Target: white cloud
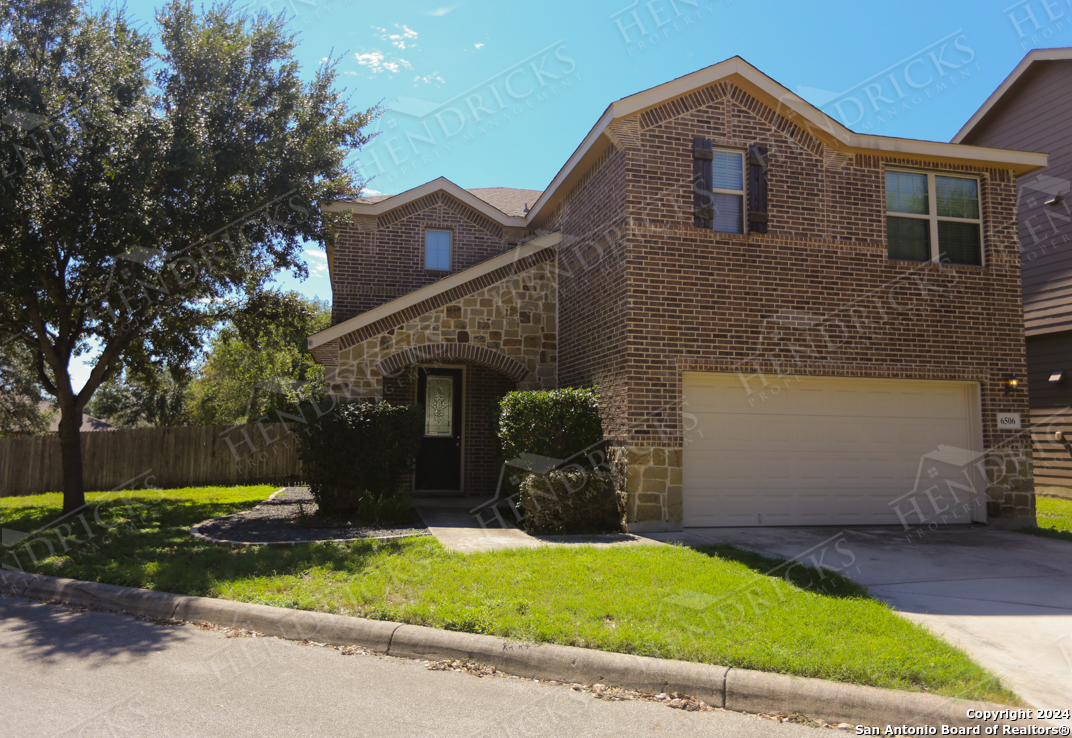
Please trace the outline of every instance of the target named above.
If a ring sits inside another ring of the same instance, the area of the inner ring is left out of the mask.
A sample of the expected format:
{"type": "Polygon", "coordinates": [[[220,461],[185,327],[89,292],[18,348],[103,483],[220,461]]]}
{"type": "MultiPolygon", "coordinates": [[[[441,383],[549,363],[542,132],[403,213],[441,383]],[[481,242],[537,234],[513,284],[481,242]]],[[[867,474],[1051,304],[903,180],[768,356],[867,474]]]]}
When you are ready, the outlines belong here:
{"type": "Polygon", "coordinates": [[[303,250],[307,257],[307,264],[310,276],[315,277],[322,277],[327,275],[327,256],[325,252],[321,250],[307,248],[303,250]]]}
{"type": "Polygon", "coordinates": [[[359,65],[366,66],[372,73],[378,73],[385,71],[396,73],[402,68],[412,69],[411,63],[404,59],[389,59],[381,52],[377,50],[372,51],[357,53],[355,57],[359,65]]]}
{"type": "Polygon", "coordinates": [[[481,43],[476,43],[475,45],[474,43],[474,48],[477,49],[483,48],[485,44],[481,43]]]}
{"type": "Polygon", "coordinates": [[[426,84],[432,84],[438,87],[445,83],[445,80],[437,72],[423,76],[418,75],[414,78],[414,82],[426,84]]]}
{"type": "MultiPolygon", "coordinates": [[[[403,58],[385,54],[377,49],[354,54],[358,64],[366,67],[375,74],[385,71],[396,74],[401,68],[412,69],[410,62],[403,58]]],[[[412,49],[416,44],[417,32],[402,24],[394,24],[395,32],[390,31],[384,27],[372,26],[371,28],[378,33],[380,39],[400,50],[412,49]]]]}
{"type": "Polygon", "coordinates": [[[401,50],[415,46],[418,33],[404,24],[394,24],[395,33],[383,27],[372,26],[371,28],[379,33],[379,39],[387,42],[401,50]]]}
{"type": "Polygon", "coordinates": [[[369,188],[365,188],[361,191],[363,196],[376,196],[382,194],[380,191],[373,189],[369,188]]]}
{"type": "Polygon", "coordinates": [[[451,6],[449,7],[440,7],[435,9],[431,11],[426,11],[425,14],[430,16],[441,17],[446,15],[454,10],[458,6],[451,6]]]}
{"type": "Polygon", "coordinates": [[[387,39],[399,49],[403,49],[407,48],[407,40],[415,43],[418,33],[414,31],[406,26],[396,24],[396,28],[401,32],[394,34],[390,34],[387,39]]]}

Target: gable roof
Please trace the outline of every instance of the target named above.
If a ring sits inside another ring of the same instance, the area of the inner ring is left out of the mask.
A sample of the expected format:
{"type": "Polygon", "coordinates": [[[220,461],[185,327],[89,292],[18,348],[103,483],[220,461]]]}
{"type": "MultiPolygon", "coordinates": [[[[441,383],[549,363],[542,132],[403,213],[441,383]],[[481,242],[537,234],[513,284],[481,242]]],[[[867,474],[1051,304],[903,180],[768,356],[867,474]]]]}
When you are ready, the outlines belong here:
{"type": "Polygon", "coordinates": [[[543,192],[539,190],[519,189],[499,187],[470,189],[468,191],[508,215],[521,217],[527,214],[527,210],[533,205],[543,192]]]}
{"type": "Polygon", "coordinates": [[[475,190],[465,190],[443,176],[397,195],[361,197],[349,199],[339,198],[322,209],[328,212],[339,212],[352,211],[359,214],[376,216],[404,205],[436,192],[443,191],[451,195],[482,215],[501,225],[522,228],[526,227],[526,218],[516,203],[520,200],[531,203],[536,199],[531,193],[538,195],[540,191],[524,190],[510,190],[506,188],[487,188],[475,190]],[[524,195],[516,195],[507,193],[527,193],[524,195]],[[499,206],[513,211],[508,212],[499,206]]]}
{"type": "Polygon", "coordinates": [[[722,81],[730,81],[790,121],[836,149],[851,153],[897,156],[934,161],[952,161],[971,165],[1010,168],[1019,176],[1047,166],[1046,154],[965,145],[855,133],[755,68],[738,55],[727,60],[611,103],[547,187],[530,206],[529,213],[509,213],[490,203],[495,200],[505,207],[510,207],[487,192],[504,188],[467,191],[442,177],[394,196],[353,200],[338,200],[324,207],[329,212],[352,211],[359,214],[378,215],[440,190],[446,191],[487,217],[504,226],[530,228],[552,210],[612,142],[604,133],[614,121],[638,114],[722,81]],[[476,192],[485,193],[489,200],[482,199],[476,192]]]}
{"type": "MultiPolygon", "coordinates": [[[[541,190],[535,190],[499,187],[469,189],[465,191],[475,196],[507,216],[522,217],[541,194],[541,190]]],[[[342,199],[338,201],[359,204],[373,204],[382,202],[400,195],[376,195],[342,199]]],[[[450,181],[443,178],[439,178],[452,185],[450,181]]],[[[392,202],[391,208],[399,206],[392,202]]]]}
{"type": "Polygon", "coordinates": [[[960,143],[970,136],[972,132],[986,120],[994,109],[1007,96],[1011,96],[1017,92],[1026,80],[1026,74],[1034,64],[1047,61],[1053,61],[1072,60],[1072,47],[1035,49],[1029,52],[952,139],[952,143],[960,143]]]}
{"type": "Polygon", "coordinates": [[[378,306],[308,337],[308,346],[311,351],[324,344],[394,315],[408,308],[425,302],[452,289],[459,288],[499,269],[516,264],[546,249],[555,249],[561,241],[561,233],[557,231],[541,236],[459,272],[452,274],[437,281],[378,306]]]}

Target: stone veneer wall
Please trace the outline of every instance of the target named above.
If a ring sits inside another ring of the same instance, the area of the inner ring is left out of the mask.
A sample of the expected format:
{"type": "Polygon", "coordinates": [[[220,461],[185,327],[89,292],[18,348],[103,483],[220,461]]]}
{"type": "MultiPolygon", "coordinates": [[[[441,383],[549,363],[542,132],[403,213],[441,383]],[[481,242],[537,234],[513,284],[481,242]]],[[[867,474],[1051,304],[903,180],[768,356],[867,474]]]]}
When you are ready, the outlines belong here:
{"type": "Polygon", "coordinates": [[[682,459],[682,448],[619,445],[609,449],[608,457],[619,489],[624,488],[626,492],[626,513],[627,529],[632,532],[657,531],[680,526],[683,514],[682,459]]]}
{"type": "Polygon", "coordinates": [[[328,393],[345,399],[384,398],[384,379],[376,365],[399,352],[414,349],[415,363],[446,363],[471,360],[473,356],[504,357],[524,367],[527,372],[518,382],[518,389],[551,389],[557,387],[557,276],[553,261],[542,263],[421,315],[339,351],[337,366],[325,366],[328,393]]]}

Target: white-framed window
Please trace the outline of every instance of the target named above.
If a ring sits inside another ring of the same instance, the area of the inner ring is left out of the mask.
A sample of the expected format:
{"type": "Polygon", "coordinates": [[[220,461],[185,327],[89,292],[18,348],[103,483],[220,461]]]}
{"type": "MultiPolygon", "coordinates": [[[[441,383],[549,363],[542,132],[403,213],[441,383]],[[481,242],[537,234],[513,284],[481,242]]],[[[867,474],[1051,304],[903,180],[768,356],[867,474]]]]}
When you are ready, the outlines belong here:
{"type": "Polygon", "coordinates": [[[979,198],[979,181],[977,177],[904,170],[887,170],[885,175],[888,253],[890,259],[941,262],[982,266],[982,228],[979,198]]]}
{"type": "Polygon", "coordinates": [[[425,231],[425,270],[449,271],[451,267],[452,232],[445,230],[434,230],[430,229],[425,231]]]}
{"type": "Polygon", "coordinates": [[[745,213],[744,201],[745,193],[745,152],[739,150],[713,148],[712,164],[713,230],[717,232],[743,234],[745,213]]]}

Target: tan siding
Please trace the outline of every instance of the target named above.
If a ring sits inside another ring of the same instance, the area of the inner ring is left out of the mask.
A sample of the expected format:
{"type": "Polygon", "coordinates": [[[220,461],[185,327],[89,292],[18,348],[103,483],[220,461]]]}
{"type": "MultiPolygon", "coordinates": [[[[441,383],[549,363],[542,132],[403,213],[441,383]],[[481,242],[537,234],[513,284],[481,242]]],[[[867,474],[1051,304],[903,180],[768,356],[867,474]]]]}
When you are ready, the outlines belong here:
{"type": "Polygon", "coordinates": [[[1036,62],[1023,78],[1015,92],[1008,94],[963,143],[985,146],[1035,151],[1050,154],[1049,166],[1040,172],[1021,179],[1019,212],[1026,328],[1029,334],[1072,329],[1072,194],[1067,191],[1072,172],[1072,60],[1036,62]],[[1041,177],[1062,180],[1065,196],[1062,203],[1049,206],[1043,204],[1049,196],[1031,186],[1041,177]]]}

